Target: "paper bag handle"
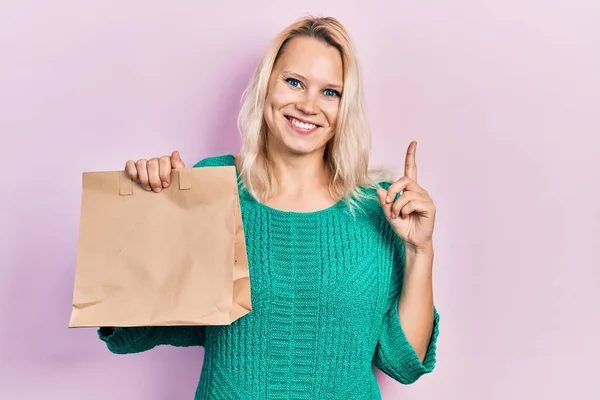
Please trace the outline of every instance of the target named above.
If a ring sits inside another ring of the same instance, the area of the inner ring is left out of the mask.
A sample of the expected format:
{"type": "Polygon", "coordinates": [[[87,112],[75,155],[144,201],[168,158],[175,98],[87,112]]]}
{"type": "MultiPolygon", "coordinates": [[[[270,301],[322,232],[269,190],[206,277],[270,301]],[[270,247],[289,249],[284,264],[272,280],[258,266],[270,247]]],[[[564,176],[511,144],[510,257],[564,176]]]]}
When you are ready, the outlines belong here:
{"type": "MultiPolygon", "coordinates": [[[[191,168],[185,168],[172,171],[172,176],[176,173],[178,174],[179,190],[190,190],[192,186],[191,168]]],[[[119,176],[119,194],[123,196],[129,195],[133,195],[133,182],[129,175],[124,171],[122,171],[119,176]]]]}
{"type": "Polygon", "coordinates": [[[189,168],[183,168],[185,169],[181,169],[175,170],[178,172],[179,176],[179,189],[182,190],[190,190],[192,187],[192,182],[191,171],[193,171],[189,168]]]}

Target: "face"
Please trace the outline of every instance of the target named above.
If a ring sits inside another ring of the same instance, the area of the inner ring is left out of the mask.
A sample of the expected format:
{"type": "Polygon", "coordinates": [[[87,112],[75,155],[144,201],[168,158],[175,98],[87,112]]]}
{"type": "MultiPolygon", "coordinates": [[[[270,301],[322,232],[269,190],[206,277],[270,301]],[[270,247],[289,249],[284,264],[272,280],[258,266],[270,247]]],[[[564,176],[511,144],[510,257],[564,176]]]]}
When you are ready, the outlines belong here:
{"type": "Polygon", "coordinates": [[[343,88],[343,68],[342,59],[337,49],[313,38],[297,37],[288,42],[283,53],[277,61],[271,75],[265,104],[264,115],[268,128],[268,135],[269,150],[297,154],[323,153],[327,143],[334,135],[341,95],[343,88]]]}

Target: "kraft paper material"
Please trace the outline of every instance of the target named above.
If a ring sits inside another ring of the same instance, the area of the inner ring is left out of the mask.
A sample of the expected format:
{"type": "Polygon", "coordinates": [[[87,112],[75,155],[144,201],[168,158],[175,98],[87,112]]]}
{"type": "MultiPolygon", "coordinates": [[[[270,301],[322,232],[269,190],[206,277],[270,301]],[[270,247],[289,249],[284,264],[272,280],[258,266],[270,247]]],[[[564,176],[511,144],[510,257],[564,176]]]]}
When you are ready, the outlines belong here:
{"type": "Polygon", "coordinates": [[[228,325],[251,311],[250,284],[248,264],[235,166],[173,169],[170,186],[157,193],[144,190],[123,171],[95,172],[83,172],[81,214],[73,296],[73,304],[69,327],[104,327],[198,325],[228,325]]]}

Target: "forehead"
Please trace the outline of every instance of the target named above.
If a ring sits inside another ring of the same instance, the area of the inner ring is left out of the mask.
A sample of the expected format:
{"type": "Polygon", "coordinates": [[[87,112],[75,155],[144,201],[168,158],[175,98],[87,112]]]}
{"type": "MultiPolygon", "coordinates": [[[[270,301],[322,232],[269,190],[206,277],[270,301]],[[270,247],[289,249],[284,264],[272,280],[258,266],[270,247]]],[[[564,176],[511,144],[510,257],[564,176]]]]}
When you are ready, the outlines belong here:
{"type": "Polygon", "coordinates": [[[312,38],[304,37],[297,37],[288,42],[275,67],[278,72],[283,71],[287,71],[301,75],[312,81],[331,84],[342,85],[343,81],[343,64],[341,56],[338,50],[334,47],[312,38]]]}

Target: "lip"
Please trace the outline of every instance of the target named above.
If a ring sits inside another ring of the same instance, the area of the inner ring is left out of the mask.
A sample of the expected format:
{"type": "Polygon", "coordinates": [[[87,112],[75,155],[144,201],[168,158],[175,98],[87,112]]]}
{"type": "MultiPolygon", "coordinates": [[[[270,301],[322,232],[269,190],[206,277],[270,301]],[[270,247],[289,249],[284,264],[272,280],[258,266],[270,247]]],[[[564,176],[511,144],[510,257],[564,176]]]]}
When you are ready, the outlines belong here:
{"type": "Polygon", "coordinates": [[[310,121],[295,117],[286,115],[285,117],[286,121],[291,128],[298,133],[302,135],[308,135],[316,131],[320,126],[310,121]],[[316,125],[315,128],[308,130],[298,127],[292,123],[291,119],[294,119],[301,122],[316,125]]]}

